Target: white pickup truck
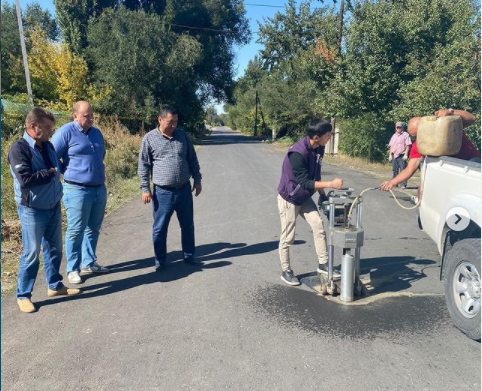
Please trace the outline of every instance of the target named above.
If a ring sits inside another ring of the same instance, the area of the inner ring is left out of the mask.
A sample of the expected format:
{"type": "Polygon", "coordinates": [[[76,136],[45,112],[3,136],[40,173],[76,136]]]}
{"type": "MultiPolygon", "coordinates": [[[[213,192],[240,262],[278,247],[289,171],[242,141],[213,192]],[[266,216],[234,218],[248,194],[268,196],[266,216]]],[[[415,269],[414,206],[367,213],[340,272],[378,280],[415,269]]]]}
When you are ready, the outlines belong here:
{"type": "Polygon", "coordinates": [[[449,157],[428,157],[423,161],[422,172],[421,201],[419,211],[419,225],[435,242],[442,257],[440,278],[444,281],[446,302],[451,316],[456,326],[472,339],[481,340],[481,301],[480,297],[481,289],[480,277],[481,271],[481,227],[482,223],[481,184],[481,164],[449,157]],[[465,209],[467,218],[459,214],[450,220],[450,211],[455,207],[465,209]],[[447,221],[447,213],[449,218],[450,225],[447,221]]]}

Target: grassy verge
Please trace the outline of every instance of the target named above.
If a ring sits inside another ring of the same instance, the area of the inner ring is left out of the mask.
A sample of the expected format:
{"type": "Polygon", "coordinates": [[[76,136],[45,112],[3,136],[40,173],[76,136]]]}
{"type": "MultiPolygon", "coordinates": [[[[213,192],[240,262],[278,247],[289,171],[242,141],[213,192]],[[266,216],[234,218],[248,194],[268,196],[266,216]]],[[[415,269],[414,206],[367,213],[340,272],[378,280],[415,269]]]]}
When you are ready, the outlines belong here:
{"type": "MultiPolygon", "coordinates": [[[[109,120],[98,124],[105,138],[106,148],[106,157],[105,161],[106,169],[108,197],[106,212],[108,214],[118,209],[124,204],[140,194],[139,181],[136,175],[138,154],[141,139],[141,135],[131,135],[128,130],[117,121],[109,120]]],[[[13,180],[9,170],[7,158],[8,151],[12,143],[22,135],[15,135],[6,139],[2,139],[1,152],[1,287],[2,297],[15,289],[19,259],[22,250],[21,241],[21,231],[16,210],[17,206],[13,196],[13,180]]],[[[66,222],[65,211],[63,209],[63,227],[65,232],[66,222]]]]}

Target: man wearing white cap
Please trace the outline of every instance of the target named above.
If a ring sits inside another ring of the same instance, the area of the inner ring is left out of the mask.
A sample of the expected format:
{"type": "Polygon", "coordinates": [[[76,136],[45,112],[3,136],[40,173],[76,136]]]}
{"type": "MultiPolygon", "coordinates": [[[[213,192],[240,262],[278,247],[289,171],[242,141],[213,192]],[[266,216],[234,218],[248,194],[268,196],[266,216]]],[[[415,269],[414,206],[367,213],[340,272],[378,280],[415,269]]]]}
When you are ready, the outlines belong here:
{"type": "MultiPolygon", "coordinates": [[[[403,131],[403,126],[402,122],[396,122],[396,130],[394,134],[393,134],[389,143],[389,160],[392,164],[393,174],[393,179],[397,176],[399,172],[404,171],[408,157],[409,150],[412,143],[410,137],[408,133],[403,131]]],[[[402,182],[400,185],[401,188],[406,188],[408,182],[402,182]]]]}

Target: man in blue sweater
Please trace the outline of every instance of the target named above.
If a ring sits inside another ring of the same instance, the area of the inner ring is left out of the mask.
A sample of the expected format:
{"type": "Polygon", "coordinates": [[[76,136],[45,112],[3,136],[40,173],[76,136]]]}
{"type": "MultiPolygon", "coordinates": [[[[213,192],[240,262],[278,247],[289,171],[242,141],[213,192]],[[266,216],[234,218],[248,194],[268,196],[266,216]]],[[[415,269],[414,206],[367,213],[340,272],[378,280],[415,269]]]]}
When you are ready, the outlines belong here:
{"type": "Polygon", "coordinates": [[[52,133],[55,120],[51,113],[41,108],[34,108],[26,116],[26,129],[23,138],[13,143],[9,151],[8,160],[14,181],[15,199],[18,205],[18,213],[22,230],[22,244],[23,248],[18,271],[17,302],[21,311],[27,313],[35,312],[36,308],[31,301],[32,292],[39,268],[40,247],[43,246],[43,261],[49,297],[53,297],[61,295],[74,295],[80,293],[80,289],[71,289],[64,286],[59,272],[62,256],[62,237],[60,200],[62,196],[62,187],[60,181],[60,167],[52,144],[48,141],[52,133]]]}
{"type": "Polygon", "coordinates": [[[83,274],[108,272],[107,268],[102,266],[97,262],[96,249],[101,226],[103,221],[107,199],[107,193],[105,185],[105,167],[103,162],[105,155],[104,139],[99,129],[93,126],[94,120],[93,110],[87,101],[79,101],[73,105],[73,121],[66,124],[56,131],[52,139],[57,156],[62,162],[62,172],[64,176],[64,203],[67,215],[66,249],[68,278],[71,283],[77,284],[81,283],[80,270],[83,274]]]}

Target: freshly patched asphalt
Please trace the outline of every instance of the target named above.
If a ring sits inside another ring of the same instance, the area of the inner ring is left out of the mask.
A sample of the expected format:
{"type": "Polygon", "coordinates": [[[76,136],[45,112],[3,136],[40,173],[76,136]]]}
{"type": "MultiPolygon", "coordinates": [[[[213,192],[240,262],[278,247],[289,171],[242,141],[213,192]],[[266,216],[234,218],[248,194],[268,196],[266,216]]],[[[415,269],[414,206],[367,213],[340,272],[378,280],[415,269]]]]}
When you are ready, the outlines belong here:
{"type": "MultiPolygon", "coordinates": [[[[370,276],[372,302],[350,306],[319,296],[307,285],[291,287],[282,284],[277,249],[280,228],[276,197],[284,151],[224,128],[217,128],[198,150],[203,176],[203,193],[194,200],[197,252],[203,267],[193,267],[182,262],[179,226],[174,216],[171,224],[168,241],[169,262],[162,274],[154,273],[151,237],[152,214],[150,205],[143,205],[138,197],[105,219],[98,248],[99,262],[112,268],[110,274],[85,277],[82,294],[72,298],[47,298],[44,277],[40,274],[32,297],[39,310],[36,314],[21,314],[16,306],[14,294],[2,299],[2,390],[268,390],[480,390],[480,344],[467,338],[453,326],[445,307],[442,284],[439,280],[439,256],[434,243],[417,227],[415,211],[401,210],[387,192],[371,191],[364,195],[363,224],[365,231],[365,243],[362,249],[362,272],[370,276]]],[[[311,231],[300,218],[295,244],[292,248],[292,268],[299,277],[311,276],[317,267],[311,231]]],[[[381,182],[368,175],[324,164],[324,179],[343,178],[345,185],[360,192],[381,182]]],[[[406,196],[398,193],[404,205],[410,206],[406,196]]]]}

